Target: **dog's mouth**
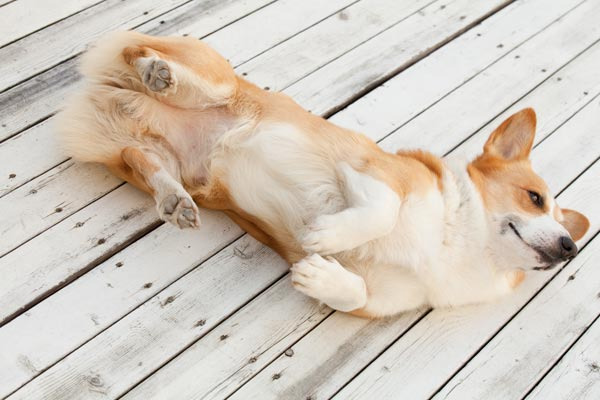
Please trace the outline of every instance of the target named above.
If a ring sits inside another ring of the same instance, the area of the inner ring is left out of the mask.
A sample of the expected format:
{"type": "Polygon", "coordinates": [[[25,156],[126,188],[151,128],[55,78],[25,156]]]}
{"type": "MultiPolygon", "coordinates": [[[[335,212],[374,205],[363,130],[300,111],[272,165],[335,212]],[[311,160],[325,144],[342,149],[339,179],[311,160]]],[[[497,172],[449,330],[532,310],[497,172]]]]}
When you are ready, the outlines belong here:
{"type": "Polygon", "coordinates": [[[536,252],[538,256],[538,261],[540,264],[544,264],[543,266],[533,267],[533,270],[542,271],[548,270],[552,268],[557,265],[558,261],[555,257],[552,256],[542,249],[533,246],[528,243],[524,240],[519,232],[513,223],[509,221],[508,225],[518,238],[526,245],[536,252]]]}

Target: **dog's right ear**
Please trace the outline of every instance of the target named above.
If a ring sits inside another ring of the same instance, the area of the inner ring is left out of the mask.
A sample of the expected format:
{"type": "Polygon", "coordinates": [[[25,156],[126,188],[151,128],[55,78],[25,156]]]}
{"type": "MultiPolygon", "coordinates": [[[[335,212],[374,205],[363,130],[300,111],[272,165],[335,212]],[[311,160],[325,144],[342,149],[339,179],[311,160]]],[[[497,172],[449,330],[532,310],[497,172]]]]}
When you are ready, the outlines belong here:
{"type": "Polygon", "coordinates": [[[583,237],[588,230],[590,226],[589,220],[582,214],[574,210],[568,209],[562,209],[563,221],[560,222],[568,231],[573,241],[577,241],[583,237]]]}
{"type": "Polygon", "coordinates": [[[536,125],[536,116],[535,111],[531,108],[526,108],[514,114],[504,121],[490,136],[484,146],[484,152],[489,155],[509,161],[514,160],[519,160],[528,158],[530,152],[534,141],[536,125]]]}

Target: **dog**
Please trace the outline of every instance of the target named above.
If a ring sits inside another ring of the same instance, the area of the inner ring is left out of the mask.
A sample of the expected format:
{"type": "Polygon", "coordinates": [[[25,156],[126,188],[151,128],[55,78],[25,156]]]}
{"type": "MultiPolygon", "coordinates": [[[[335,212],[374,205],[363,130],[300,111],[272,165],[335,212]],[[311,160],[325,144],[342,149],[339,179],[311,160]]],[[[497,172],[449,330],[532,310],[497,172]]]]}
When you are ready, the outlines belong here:
{"type": "Polygon", "coordinates": [[[528,157],[535,139],[536,114],[527,108],[509,117],[491,134],[480,155],[470,162],[451,163],[423,150],[402,150],[394,154],[385,152],[370,139],[307,112],[284,94],[265,91],[236,75],[227,61],[200,40],[183,37],[154,37],[132,32],[117,32],[101,39],[84,55],[81,64],[84,85],[59,114],[57,128],[67,153],[78,160],[105,164],[114,174],[153,196],[160,218],[181,228],[198,228],[200,221],[198,206],[223,211],[250,235],[276,251],[291,265],[291,281],[297,290],[337,310],[368,318],[385,317],[424,306],[443,307],[491,301],[516,289],[528,270],[546,270],[577,255],[576,243],[590,227],[585,215],[559,207],[542,179],[532,169],[528,157]]]}

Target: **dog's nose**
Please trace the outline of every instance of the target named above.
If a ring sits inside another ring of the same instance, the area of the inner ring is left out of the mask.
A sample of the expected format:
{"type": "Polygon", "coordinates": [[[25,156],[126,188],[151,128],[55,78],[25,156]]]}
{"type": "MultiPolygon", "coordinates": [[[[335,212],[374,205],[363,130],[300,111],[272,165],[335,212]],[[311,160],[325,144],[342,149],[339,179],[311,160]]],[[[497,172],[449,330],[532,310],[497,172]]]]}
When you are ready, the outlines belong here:
{"type": "Polygon", "coordinates": [[[559,239],[562,258],[566,260],[572,258],[577,255],[578,250],[576,245],[571,238],[567,236],[564,236],[559,239]]]}

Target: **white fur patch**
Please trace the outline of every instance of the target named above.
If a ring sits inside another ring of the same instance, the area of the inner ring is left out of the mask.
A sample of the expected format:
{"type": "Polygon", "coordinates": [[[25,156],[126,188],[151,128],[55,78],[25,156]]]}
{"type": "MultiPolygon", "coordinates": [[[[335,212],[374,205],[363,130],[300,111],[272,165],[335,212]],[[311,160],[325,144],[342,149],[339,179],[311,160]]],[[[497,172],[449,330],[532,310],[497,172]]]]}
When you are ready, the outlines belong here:
{"type": "Polygon", "coordinates": [[[397,222],[401,202],[397,193],[384,183],[366,174],[357,172],[348,163],[340,163],[338,167],[344,182],[345,194],[349,207],[338,213],[318,216],[308,227],[308,231],[302,241],[303,249],[309,253],[332,254],[352,249],[372,240],[386,235],[392,231],[397,222]]]}

